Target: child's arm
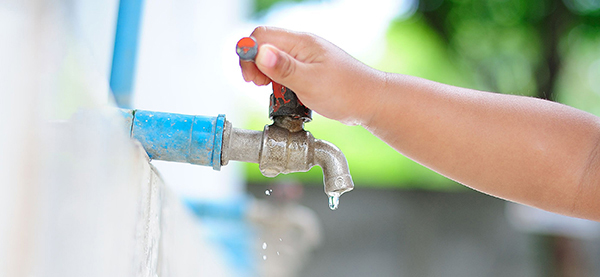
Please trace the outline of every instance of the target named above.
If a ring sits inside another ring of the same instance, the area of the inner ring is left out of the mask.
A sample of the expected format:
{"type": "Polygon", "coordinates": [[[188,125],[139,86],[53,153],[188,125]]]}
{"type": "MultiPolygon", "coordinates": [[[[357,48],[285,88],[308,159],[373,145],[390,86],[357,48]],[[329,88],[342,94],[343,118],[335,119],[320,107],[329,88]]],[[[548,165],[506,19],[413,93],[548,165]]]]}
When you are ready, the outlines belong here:
{"type": "Polygon", "coordinates": [[[359,62],[332,44],[313,35],[292,32],[280,29],[258,27],[253,34],[261,46],[255,63],[241,62],[244,78],[259,85],[266,85],[272,79],[294,90],[302,102],[324,116],[352,124],[360,124],[406,156],[446,176],[472,188],[503,198],[572,216],[600,220],[600,119],[590,114],[558,103],[527,97],[491,93],[450,86],[414,77],[377,71],[359,62]]]}

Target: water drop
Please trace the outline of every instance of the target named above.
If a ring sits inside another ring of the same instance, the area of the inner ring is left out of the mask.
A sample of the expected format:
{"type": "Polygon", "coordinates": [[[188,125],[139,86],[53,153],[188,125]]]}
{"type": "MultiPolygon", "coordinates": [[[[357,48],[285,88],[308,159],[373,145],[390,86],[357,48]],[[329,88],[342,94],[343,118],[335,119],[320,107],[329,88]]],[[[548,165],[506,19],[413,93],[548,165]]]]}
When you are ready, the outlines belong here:
{"type": "Polygon", "coordinates": [[[331,210],[336,210],[338,208],[339,204],[339,196],[335,195],[331,195],[330,197],[329,195],[329,206],[331,210]]]}
{"type": "Polygon", "coordinates": [[[267,248],[267,243],[265,242],[263,242],[262,247],[263,250],[267,248]]]}
{"type": "Polygon", "coordinates": [[[263,260],[266,260],[267,258],[267,256],[265,255],[263,255],[263,260]]]}
{"type": "Polygon", "coordinates": [[[280,252],[278,251],[276,252],[279,257],[280,253],[280,252]]]}
{"type": "Polygon", "coordinates": [[[265,190],[265,195],[270,196],[272,193],[272,189],[269,189],[265,190]]]}
{"type": "Polygon", "coordinates": [[[279,241],[282,242],[282,238],[279,238],[279,241]]]}

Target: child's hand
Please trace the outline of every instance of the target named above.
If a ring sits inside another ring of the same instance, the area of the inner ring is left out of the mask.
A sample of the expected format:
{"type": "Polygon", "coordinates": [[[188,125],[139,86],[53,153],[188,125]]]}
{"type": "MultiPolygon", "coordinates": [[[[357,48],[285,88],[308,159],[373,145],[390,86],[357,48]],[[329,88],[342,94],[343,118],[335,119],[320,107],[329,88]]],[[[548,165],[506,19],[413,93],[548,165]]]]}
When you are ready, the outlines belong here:
{"type": "Polygon", "coordinates": [[[269,27],[257,27],[252,34],[259,44],[259,49],[255,63],[240,60],[240,64],[244,78],[248,82],[252,81],[257,85],[267,85],[273,80],[293,90],[305,105],[324,116],[350,124],[362,124],[369,121],[376,105],[377,93],[385,84],[385,74],[369,67],[358,61],[339,48],[327,41],[312,34],[292,32],[287,30],[269,27]]]}

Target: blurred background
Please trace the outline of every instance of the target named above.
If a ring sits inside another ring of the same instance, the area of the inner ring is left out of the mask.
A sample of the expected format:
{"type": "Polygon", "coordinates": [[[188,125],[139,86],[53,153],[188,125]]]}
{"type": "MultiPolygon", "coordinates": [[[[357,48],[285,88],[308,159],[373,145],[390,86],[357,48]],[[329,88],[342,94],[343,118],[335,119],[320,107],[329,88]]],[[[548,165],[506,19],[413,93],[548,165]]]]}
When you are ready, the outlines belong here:
{"type": "MultiPolygon", "coordinates": [[[[598,224],[568,219],[493,198],[467,189],[407,159],[360,127],[350,127],[319,118],[306,126],[315,136],[332,142],[345,151],[357,188],[342,198],[340,210],[334,212],[317,208],[321,198],[320,172],[314,169],[307,174],[293,174],[294,178],[312,186],[306,186],[303,203],[314,209],[321,219],[325,230],[323,247],[318,248],[302,276],[363,276],[599,276],[600,245],[597,237],[598,224]]],[[[599,115],[600,77],[600,1],[588,0],[456,0],[374,1],[268,1],[255,1],[252,15],[258,22],[315,33],[335,43],[363,62],[380,70],[413,75],[448,84],[493,92],[532,96],[559,102],[599,115]]],[[[250,184],[250,191],[260,192],[262,184],[274,182],[261,176],[256,165],[247,163],[245,172],[250,184]]],[[[249,124],[255,128],[260,127],[260,116],[249,124]]]]}
{"type": "MultiPolygon", "coordinates": [[[[315,137],[332,142],[345,153],[356,188],[341,198],[339,210],[329,211],[319,168],[269,179],[261,175],[257,164],[233,162],[219,170],[188,164],[144,160],[142,152],[120,136],[118,117],[108,110],[115,107],[109,85],[120,1],[66,0],[2,0],[0,8],[0,86],[0,113],[5,119],[0,124],[0,169],[3,193],[0,198],[0,272],[5,276],[97,276],[386,276],[600,276],[600,223],[560,216],[474,192],[405,158],[359,126],[347,126],[316,115],[306,127],[315,137]],[[139,163],[146,167],[128,169],[139,163]],[[145,189],[130,185],[140,183],[145,189]]],[[[260,130],[267,124],[270,89],[243,82],[234,49],[235,42],[261,24],[314,33],[336,44],[356,58],[379,70],[413,75],[448,84],[482,90],[537,97],[564,103],[600,116],[600,0],[266,0],[178,1],[139,0],[141,12],[131,108],[187,114],[211,115],[225,114],[235,127],[260,130]]]]}

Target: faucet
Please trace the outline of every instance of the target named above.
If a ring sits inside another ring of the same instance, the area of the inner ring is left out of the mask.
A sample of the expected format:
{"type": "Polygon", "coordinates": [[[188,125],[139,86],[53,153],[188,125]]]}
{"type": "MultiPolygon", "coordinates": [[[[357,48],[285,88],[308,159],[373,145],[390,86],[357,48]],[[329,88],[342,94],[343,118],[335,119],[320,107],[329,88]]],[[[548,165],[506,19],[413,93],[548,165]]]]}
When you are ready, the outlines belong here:
{"type": "MultiPolygon", "coordinates": [[[[274,122],[264,127],[263,131],[234,128],[230,122],[222,114],[215,117],[187,115],[139,110],[123,110],[131,136],[141,143],[151,159],[181,162],[210,166],[216,170],[232,161],[258,163],[261,173],[267,177],[274,177],[282,173],[305,172],[317,165],[323,169],[324,190],[329,199],[329,207],[333,210],[337,209],[340,195],[355,188],[353,183],[344,154],[332,143],[314,138],[312,134],[304,129],[304,124],[312,120],[312,111],[303,104],[292,90],[275,82],[272,82],[273,93],[270,97],[269,116],[274,122]]],[[[236,51],[242,60],[254,60],[258,46],[252,37],[239,40],[236,51]]]]}
{"type": "Polygon", "coordinates": [[[340,195],[353,189],[353,183],[345,156],[336,146],[329,142],[314,138],[311,133],[303,129],[293,132],[275,123],[271,125],[266,125],[263,131],[248,130],[233,128],[228,121],[225,126],[223,141],[222,164],[226,165],[230,160],[257,163],[262,174],[267,177],[275,177],[281,173],[285,174],[295,172],[306,172],[316,165],[320,166],[323,171],[324,189],[329,198],[330,209],[337,209],[340,195]]]}
{"type": "Polygon", "coordinates": [[[275,177],[281,173],[285,174],[295,172],[306,172],[317,164],[323,169],[324,189],[329,198],[329,205],[332,210],[337,209],[340,195],[355,188],[349,171],[347,161],[341,150],[331,143],[326,141],[314,138],[312,134],[304,129],[304,123],[311,121],[311,111],[301,103],[293,91],[277,83],[273,83],[274,92],[271,96],[270,116],[273,120],[273,124],[265,126],[263,131],[248,130],[233,128],[229,122],[225,122],[221,163],[225,166],[230,160],[257,163],[262,174],[267,177],[275,177]]]}

